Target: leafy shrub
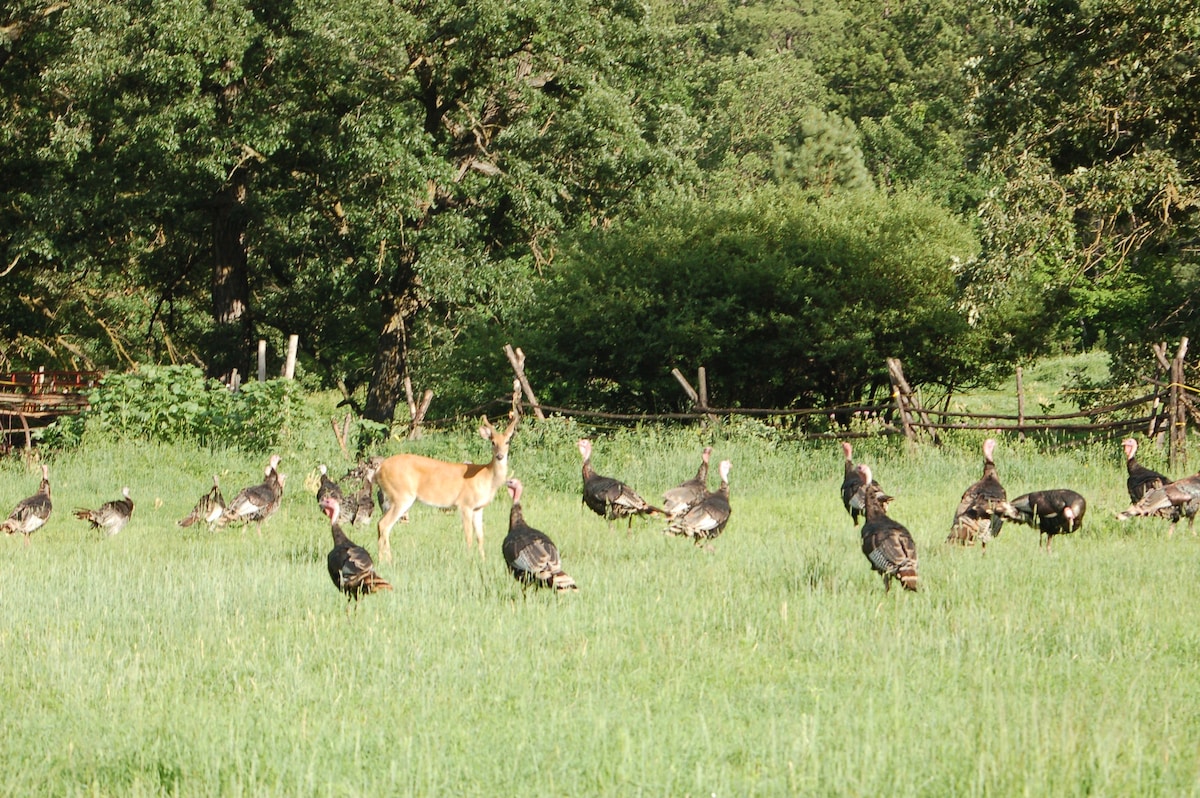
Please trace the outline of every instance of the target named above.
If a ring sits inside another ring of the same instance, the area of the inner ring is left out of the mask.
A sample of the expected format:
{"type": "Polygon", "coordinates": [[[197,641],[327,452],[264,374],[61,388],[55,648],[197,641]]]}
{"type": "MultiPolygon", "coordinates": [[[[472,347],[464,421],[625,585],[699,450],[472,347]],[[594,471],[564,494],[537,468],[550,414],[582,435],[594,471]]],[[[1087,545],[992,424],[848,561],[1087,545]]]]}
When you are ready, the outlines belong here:
{"type": "Polygon", "coordinates": [[[810,406],[863,400],[887,390],[886,356],[903,358],[910,382],[962,384],[978,367],[968,321],[957,308],[958,290],[952,264],[971,256],[976,245],[971,231],[951,213],[920,196],[857,192],[825,198],[782,190],[719,204],[686,203],[648,214],[636,224],[590,235],[556,264],[511,336],[528,353],[531,378],[546,404],[652,412],[674,409],[686,400],[669,373],[674,366],[690,376],[698,365],[707,366],[712,406],[810,406]]]}
{"type": "Polygon", "coordinates": [[[90,407],[76,419],[63,419],[43,436],[43,444],[65,446],[92,437],[115,437],[166,442],[194,442],[208,446],[230,446],[257,453],[277,448],[310,420],[312,413],[297,382],[282,379],[247,383],[235,394],[217,380],[207,379],[195,365],[175,366],[143,366],[132,372],[107,374],[89,397],[90,407]]]}

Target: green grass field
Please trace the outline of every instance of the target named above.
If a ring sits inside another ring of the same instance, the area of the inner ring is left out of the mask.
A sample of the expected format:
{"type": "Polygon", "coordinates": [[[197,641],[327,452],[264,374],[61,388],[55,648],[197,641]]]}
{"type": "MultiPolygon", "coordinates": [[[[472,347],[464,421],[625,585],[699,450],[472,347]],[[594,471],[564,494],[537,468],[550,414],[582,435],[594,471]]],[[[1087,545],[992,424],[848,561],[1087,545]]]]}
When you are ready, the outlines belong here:
{"type": "MultiPolygon", "coordinates": [[[[134,443],[96,445],[50,458],[55,515],[26,548],[17,537],[0,541],[0,689],[5,709],[0,731],[2,795],[848,795],[1186,795],[1200,792],[1200,613],[1195,602],[1200,540],[1152,519],[1114,520],[1127,503],[1118,443],[1055,453],[1002,438],[996,461],[1010,495],[1055,486],[1076,487],[1091,502],[1083,533],[1059,538],[1048,556],[1030,528],[1008,525],[986,554],[943,544],[960,492],[981,473],[980,435],[914,451],[899,440],[864,440],[855,451],[896,498],[890,514],[910,528],[919,546],[922,592],[885,594],[840,503],[841,453],[836,443],[792,443],[742,425],[734,432],[638,430],[596,435],[595,468],[630,482],[650,499],[693,473],[704,441],[732,462],[732,519],[711,553],[662,534],[654,521],[609,527],[580,506],[577,439],[585,430],[567,422],[526,420],[512,441],[512,473],[526,482],[525,517],[557,541],[579,594],[521,593],[499,557],[510,505],[502,492],[486,513],[487,561],[468,555],[457,516],[421,506],[391,536],[396,561],[380,568],[397,589],[367,598],[348,616],[324,569],[331,536],[305,480],[323,457],[342,474],[331,435],[282,452],[289,481],[282,510],[263,530],[187,531],[174,526],[219,471],[227,495],[260,480],[266,457],[134,443]],[[115,497],[129,483],[138,508],[119,536],[101,540],[69,511],[115,497]]],[[[446,457],[484,459],[487,444],[466,429],[402,447],[446,457]]],[[[0,505],[5,511],[37,487],[35,471],[13,458],[0,462],[0,505]]],[[[374,532],[357,529],[351,535],[374,553],[374,532]]],[[[1164,467],[1148,443],[1142,461],[1164,467]]]]}

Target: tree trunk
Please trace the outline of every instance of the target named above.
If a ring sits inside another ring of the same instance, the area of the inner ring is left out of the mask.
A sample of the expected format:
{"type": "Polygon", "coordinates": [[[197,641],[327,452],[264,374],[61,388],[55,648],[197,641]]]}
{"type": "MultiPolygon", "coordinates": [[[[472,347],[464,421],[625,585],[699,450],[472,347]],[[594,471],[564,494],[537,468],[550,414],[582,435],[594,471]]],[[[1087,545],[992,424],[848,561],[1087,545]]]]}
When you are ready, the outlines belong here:
{"type": "Polygon", "coordinates": [[[381,299],[381,325],[364,414],[367,419],[384,424],[389,424],[393,421],[395,408],[404,396],[404,379],[406,371],[407,345],[407,329],[418,308],[418,303],[409,291],[386,293],[381,299]]]}
{"type": "Polygon", "coordinates": [[[249,374],[249,355],[254,340],[250,306],[248,259],[245,240],[247,224],[245,205],[247,194],[245,172],[236,170],[233,182],[218,195],[214,206],[213,235],[212,307],[214,326],[212,344],[209,348],[209,375],[224,380],[235,367],[243,374],[249,374]]]}

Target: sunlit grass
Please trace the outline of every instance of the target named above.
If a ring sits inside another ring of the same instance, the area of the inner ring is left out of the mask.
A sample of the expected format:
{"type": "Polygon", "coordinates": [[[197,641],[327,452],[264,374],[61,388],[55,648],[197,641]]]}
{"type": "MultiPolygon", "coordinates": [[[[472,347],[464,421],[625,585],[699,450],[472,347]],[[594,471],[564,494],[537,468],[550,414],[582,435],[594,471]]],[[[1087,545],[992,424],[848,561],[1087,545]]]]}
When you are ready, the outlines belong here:
{"type": "MultiPolygon", "coordinates": [[[[468,555],[457,515],[419,506],[391,536],[396,561],[380,566],[397,590],[367,598],[350,614],[324,572],[329,530],[302,481],[318,465],[283,458],[290,482],[282,510],[263,530],[185,531],[174,526],[219,471],[227,494],[260,479],[265,457],[118,443],[52,458],[55,516],[26,549],[17,539],[0,540],[0,693],[7,708],[0,738],[0,794],[571,795],[1177,795],[1194,793],[1200,780],[1200,688],[1191,676],[1200,648],[1200,613],[1190,600],[1200,542],[1148,518],[1119,524],[1112,513],[1124,507],[1124,472],[1117,444],[1051,452],[1003,438],[996,457],[1009,494],[1060,486],[1079,489],[1091,502],[1083,533],[1060,538],[1047,556],[1032,529],[1009,525],[986,554],[943,544],[959,494],[979,475],[981,457],[975,436],[914,450],[901,440],[863,442],[858,448],[895,499],[892,515],[910,528],[920,548],[921,593],[885,592],[859,550],[857,534],[840,504],[841,454],[835,443],[802,443],[741,431],[733,438],[694,430],[596,431],[556,420],[524,423],[512,443],[512,471],[526,482],[525,517],[555,539],[581,591],[567,597],[520,589],[505,572],[499,553],[509,506],[502,495],[485,513],[487,560],[468,555]],[[607,524],[580,505],[578,436],[593,434],[597,471],[625,479],[651,500],[695,471],[704,442],[732,461],[733,519],[711,553],[662,534],[656,521],[607,524]],[[114,496],[128,483],[138,506],[132,523],[116,538],[102,540],[68,512],[114,496]]],[[[404,447],[481,459],[487,444],[466,430],[404,447]]],[[[16,459],[0,463],[0,503],[7,507],[36,487],[37,477],[16,459]]],[[[374,552],[374,532],[356,528],[351,536],[374,552]]],[[[332,445],[324,456],[338,475],[345,463],[332,445]]]]}

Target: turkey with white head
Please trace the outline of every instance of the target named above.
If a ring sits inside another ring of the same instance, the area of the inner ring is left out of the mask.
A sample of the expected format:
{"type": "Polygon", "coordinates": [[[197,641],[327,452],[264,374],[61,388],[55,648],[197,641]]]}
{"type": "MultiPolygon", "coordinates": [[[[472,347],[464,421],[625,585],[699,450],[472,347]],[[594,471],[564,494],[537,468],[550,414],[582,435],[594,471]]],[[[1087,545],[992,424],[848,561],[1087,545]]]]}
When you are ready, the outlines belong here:
{"type": "Polygon", "coordinates": [[[125,526],[131,518],[134,508],[128,487],[122,487],[122,499],[106,502],[95,510],[85,509],[76,509],[74,513],[75,517],[89,522],[91,530],[102,529],[107,536],[117,535],[125,526]]]}
{"type": "Polygon", "coordinates": [[[610,522],[615,519],[627,518],[630,529],[635,515],[667,515],[664,511],[647,503],[634,489],[617,479],[597,474],[591,465],[592,442],[587,438],[578,440],[578,447],[583,459],[582,466],[583,489],[582,500],[587,507],[610,522]]]}
{"type": "MultiPolygon", "coordinates": [[[[905,590],[916,591],[919,583],[917,554],[915,542],[906,527],[887,516],[886,511],[874,492],[868,491],[865,496],[864,516],[865,522],[861,531],[861,547],[873,570],[881,574],[886,592],[890,591],[891,579],[898,579],[905,590]]],[[[859,464],[858,470],[865,484],[870,484],[872,480],[870,467],[859,464]]]]}
{"type": "Polygon", "coordinates": [[[1000,505],[1000,514],[1015,522],[1038,528],[1040,545],[1042,535],[1046,535],[1046,552],[1050,553],[1052,537],[1059,534],[1070,534],[1080,529],[1087,507],[1086,499],[1076,491],[1068,489],[1052,489],[1027,493],[1000,505]]]}
{"type": "Polygon", "coordinates": [[[668,523],[667,533],[691,538],[696,545],[700,545],[715,538],[721,534],[728,522],[731,515],[729,480],[731,460],[722,460],[717,468],[721,481],[718,489],[707,494],[705,498],[693,505],[687,512],[668,523]]]}
{"type": "Polygon", "coordinates": [[[278,473],[277,468],[281,458],[277,455],[272,455],[265,471],[265,478],[263,482],[243,489],[229,502],[219,521],[220,527],[239,520],[241,523],[256,522],[260,536],[262,523],[273,515],[279,508],[287,475],[278,473]]]}
{"type": "Polygon", "coordinates": [[[983,442],[984,466],[981,478],[966,489],[955,512],[951,532],[946,541],[966,545],[973,545],[978,539],[984,552],[989,541],[1000,534],[1004,517],[997,511],[1007,499],[1006,492],[999,479],[993,456],[996,443],[994,439],[989,438],[983,442]]]}

